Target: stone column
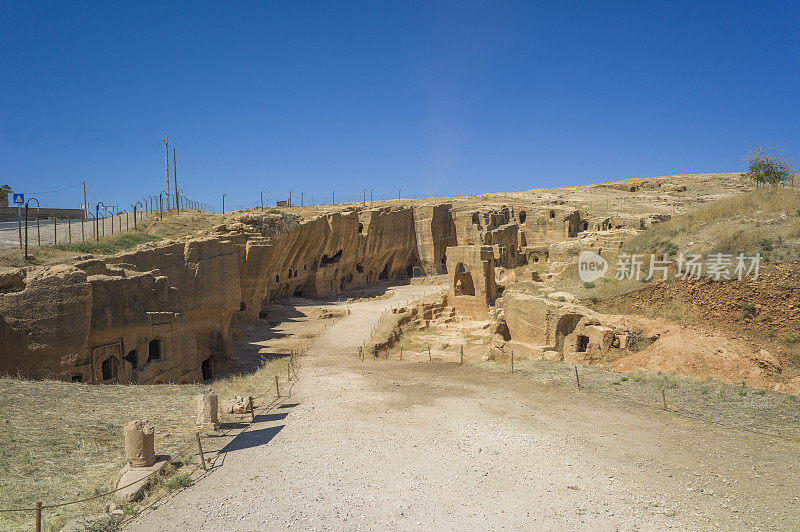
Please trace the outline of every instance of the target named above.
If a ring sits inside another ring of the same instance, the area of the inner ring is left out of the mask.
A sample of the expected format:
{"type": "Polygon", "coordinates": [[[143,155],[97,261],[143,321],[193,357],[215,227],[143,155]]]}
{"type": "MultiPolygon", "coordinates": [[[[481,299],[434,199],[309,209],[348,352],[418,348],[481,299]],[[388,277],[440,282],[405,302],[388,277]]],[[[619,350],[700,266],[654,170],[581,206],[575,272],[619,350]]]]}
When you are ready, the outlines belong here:
{"type": "Polygon", "coordinates": [[[124,431],[125,449],[126,457],[131,467],[150,467],[155,463],[154,442],[154,428],[146,421],[137,420],[129,422],[124,425],[124,431]]]}
{"type": "Polygon", "coordinates": [[[218,395],[211,393],[204,393],[196,396],[197,406],[197,426],[215,426],[218,422],[218,395]]]}

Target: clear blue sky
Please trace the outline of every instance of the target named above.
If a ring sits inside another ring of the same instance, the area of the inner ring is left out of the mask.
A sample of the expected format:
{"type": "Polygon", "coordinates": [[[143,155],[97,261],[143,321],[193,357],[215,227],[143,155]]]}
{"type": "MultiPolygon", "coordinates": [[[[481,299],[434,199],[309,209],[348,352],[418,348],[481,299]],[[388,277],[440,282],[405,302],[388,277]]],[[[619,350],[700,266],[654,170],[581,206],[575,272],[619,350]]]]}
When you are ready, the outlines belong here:
{"type": "MultiPolygon", "coordinates": [[[[272,202],[292,190],[318,199],[336,189],[337,197],[356,196],[366,187],[379,195],[463,195],[668,174],[738,170],[749,146],[780,146],[798,163],[800,139],[800,3],[794,2],[349,2],[28,2],[3,0],[0,7],[0,182],[28,192],[49,191],[86,181],[93,198],[120,205],[163,189],[163,135],[168,133],[177,149],[179,184],[190,197],[218,204],[224,190],[231,206],[255,203],[263,189],[272,202]]],[[[79,189],[41,196],[44,204],[77,205],[79,189]]]]}

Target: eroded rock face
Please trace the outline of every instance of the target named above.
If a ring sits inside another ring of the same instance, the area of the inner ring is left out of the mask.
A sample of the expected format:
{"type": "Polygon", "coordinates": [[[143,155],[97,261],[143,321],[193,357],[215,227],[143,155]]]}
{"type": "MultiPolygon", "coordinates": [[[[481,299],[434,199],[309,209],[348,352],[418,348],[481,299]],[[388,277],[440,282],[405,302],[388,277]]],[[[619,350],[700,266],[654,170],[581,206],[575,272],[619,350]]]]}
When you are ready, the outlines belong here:
{"type": "Polygon", "coordinates": [[[70,368],[83,356],[90,328],[92,305],[92,293],[85,272],[71,266],[61,265],[40,269],[21,269],[0,277],[0,372],[10,374],[20,373],[31,378],[41,378],[47,376],[66,378],[70,368]]]}
{"type": "Polygon", "coordinates": [[[441,268],[445,248],[456,241],[450,204],[419,208],[379,208],[330,214],[300,223],[295,220],[275,231],[265,217],[243,216],[240,221],[216,228],[217,236],[146,246],[102,260],[81,256],[74,265],[16,270],[0,276],[0,372],[28,377],[47,377],[96,383],[133,382],[142,383],[193,382],[209,378],[225,365],[232,348],[231,321],[235,317],[258,319],[262,306],[271,300],[294,295],[321,297],[344,290],[411,276],[414,271],[434,272],[441,268]]]}
{"type": "Polygon", "coordinates": [[[533,253],[541,260],[548,260],[547,244],[584,229],[583,213],[560,210],[551,217],[545,210],[515,211],[510,208],[455,213],[450,203],[417,207],[386,207],[338,212],[301,222],[289,215],[243,215],[238,221],[215,227],[213,236],[147,246],[101,260],[90,256],[77,258],[72,266],[22,269],[0,275],[0,369],[2,373],[99,383],[130,382],[142,383],[193,382],[208,379],[224,367],[232,351],[232,319],[257,319],[269,301],[289,296],[320,297],[389,280],[449,270],[454,282],[462,281],[450,299],[463,313],[485,320],[498,294],[494,278],[495,267],[513,268],[526,263],[533,253]]]}

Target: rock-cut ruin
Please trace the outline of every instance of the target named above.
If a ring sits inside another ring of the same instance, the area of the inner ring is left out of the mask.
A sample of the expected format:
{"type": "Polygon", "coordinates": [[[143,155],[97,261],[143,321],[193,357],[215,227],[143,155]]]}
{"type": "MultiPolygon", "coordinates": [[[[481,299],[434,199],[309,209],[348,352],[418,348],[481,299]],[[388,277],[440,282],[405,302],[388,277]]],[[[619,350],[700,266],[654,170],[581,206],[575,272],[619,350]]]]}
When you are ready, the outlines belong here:
{"type": "Polygon", "coordinates": [[[215,228],[215,234],[185,241],[160,243],[102,259],[84,256],[64,265],[20,268],[0,275],[0,372],[31,378],[49,378],[95,383],[187,383],[208,379],[225,367],[232,352],[233,337],[238,321],[258,319],[268,301],[294,296],[320,298],[387,280],[446,273],[451,287],[444,304],[463,316],[494,320],[497,336],[493,349],[515,345],[518,353],[561,357],[569,351],[590,352],[620,339],[579,306],[508,290],[499,306],[495,306],[512,268],[529,263],[571,260],[581,249],[609,249],[622,244],[607,229],[644,226],[648,219],[618,215],[599,219],[590,218],[585,211],[555,206],[535,210],[507,206],[485,210],[455,210],[450,203],[426,206],[362,208],[327,214],[270,232],[267,227],[270,216],[242,215],[239,221],[215,228]]]}

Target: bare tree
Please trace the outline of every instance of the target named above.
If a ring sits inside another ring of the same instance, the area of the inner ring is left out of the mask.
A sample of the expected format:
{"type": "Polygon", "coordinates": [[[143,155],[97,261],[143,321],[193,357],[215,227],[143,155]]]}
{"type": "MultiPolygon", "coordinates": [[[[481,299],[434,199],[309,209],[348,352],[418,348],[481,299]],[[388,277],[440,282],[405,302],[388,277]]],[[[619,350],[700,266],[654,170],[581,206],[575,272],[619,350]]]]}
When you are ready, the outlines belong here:
{"type": "Polygon", "coordinates": [[[764,186],[769,185],[776,187],[780,184],[790,182],[793,189],[794,175],[792,171],[792,162],[782,156],[778,148],[769,149],[769,148],[758,147],[751,149],[745,160],[748,166],[748,171],[742,174],[743,176],[753,180],[758,188],[759,184],[764,186]]]}

